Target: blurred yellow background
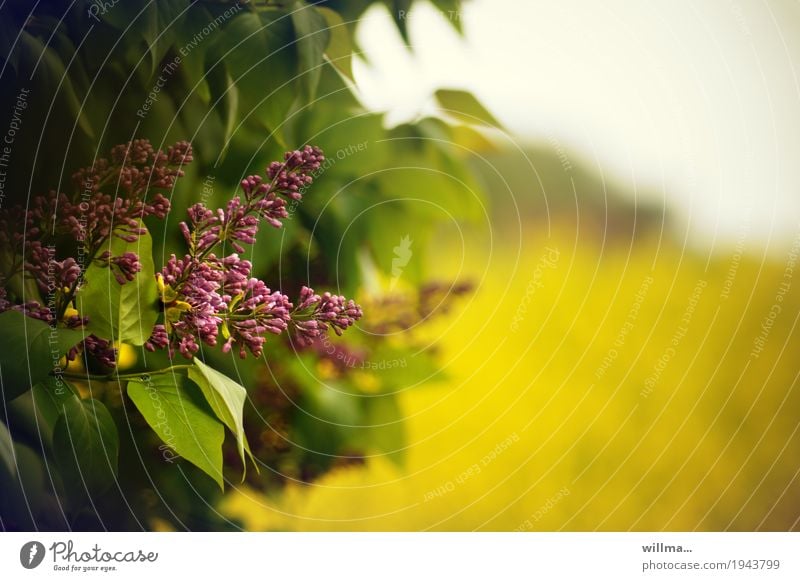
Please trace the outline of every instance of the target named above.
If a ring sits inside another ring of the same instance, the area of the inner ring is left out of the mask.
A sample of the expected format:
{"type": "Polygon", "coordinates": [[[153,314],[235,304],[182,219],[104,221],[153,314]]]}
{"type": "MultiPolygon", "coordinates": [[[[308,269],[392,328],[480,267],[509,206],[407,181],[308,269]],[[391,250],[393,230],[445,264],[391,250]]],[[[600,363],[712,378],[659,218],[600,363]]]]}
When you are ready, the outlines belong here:
{"type": "MultiPolygon", "coordinates": [[[[259,530],[797,530],[798,482],[797,360],[800,299],[789,269],[800,248],[767,258],[735,248],[707,256],[654,229],[629,239],[599,238],[564,213],[550,224],[552,235],[529,233],[515,241],[507,233],[492,252],[469,249],[470,269],[479,281],[476,293],[460,302],[452,314],[425,328],[424,335],[436,347],[449,379],[404,390],[401,400],[407,418],[408,444],[404,468],[376,455],[363,465],[336,469],[311,485],[289,484],[283,495],[266,498],[238,488],[222,505],[225,513],[259,530]],[[782,316],[769,318],[777,303],[782,316]]],[[[462,249],[441,244],[439,258],[456,269],[462,249]]],[[[497,234],[514,230],[510,221],[497,234]]]]}
{"type": "MultiPolygon", "coordinates": [[[[679,2],[664,5],[474,1],[457,14],[466,36],[460,40],[443,17],[421,4],[408,23],[413,54],[394,31],[388,14],[375,8],[358,31],[370,58],[356,64],[356,77],[366,103],[400,121],[431,113],[430,93],[438,87],[464,87],[475,93],[508,128],[502,152],[485,151],[475,142],[464,144],[485,182],[491,206],[487,229],[439,236],[429,270],[442,280],[471,279],[477,288],[447,316],[415,332],[415,340],[429,340],[447,374],[446,379],[408,387],[401,395],[408,445],[402,465],[376,453],[361,466],[340,467],[311,484],[289,483],[284,493],[268,497],[240,488],[227,495],[222,510],[251,529],[278,530],[795,530],[800,527],[798,384],[799,314],[797,196],[798,106],[793,71],[800,54],[796,4],[776,1],[757,6],[679,2]],[[519,148],[519,135],[537,142],[519,148]]],[[[372,372],[375,382],[390,370],[372,372]]]]}

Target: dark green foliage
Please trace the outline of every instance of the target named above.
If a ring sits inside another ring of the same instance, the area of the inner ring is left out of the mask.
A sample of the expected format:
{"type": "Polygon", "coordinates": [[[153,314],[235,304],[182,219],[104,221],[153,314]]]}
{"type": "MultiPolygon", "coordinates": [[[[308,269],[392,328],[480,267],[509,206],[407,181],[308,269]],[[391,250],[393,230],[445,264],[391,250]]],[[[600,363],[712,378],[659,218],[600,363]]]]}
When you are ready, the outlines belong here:
{"type": "MultiPolygon", "coordinates": [[[[370,372],[369,362],[405,361],[411,350],[353,330],[350,346],[367,354],[367,367],[343,369],[323,379],[310,372],[327,357],[276,339],[261,360],[240,361],[213,349],[202,353],[202,360],[175,366],[166,356],[141,349],[161,311],[154,274],[171,252],[182,253],[177,226],[188,206],[202,199],[210,208],[224,206],[246,174],[259,173],[285,150],[312,144],[322,147],[328,159],[302,203],[293,208],[281,232],[263,228],[248,255],[256,275],[291,297],[308,281],[338,293],[376,292],[375,281],[393,277],[400,241],[413,240],[413,259],[403,265],[402,286],[409,293],[429,278],[424,251],[429,234],[452,220],[479,223],[482,218],[482,191],[467,167],[452,127],[433,118],[387,130],[381,115],[363,110],[351,89],[354,24],[373,1],[310,2],[126,1],[104,9],[84,0],[69,4],[41,2],[31,15],[29,2],[11,1],[0,8],[0,111],[10,116],[22,90],[29,93],[10,156],[13,164],[6,177],[4,204],[27,203],[30,196],[53,189],[71,194],[80,190],[70,174],[113,146],[142,136],[158,147],[183,139],[193,142],[196,160],[170,196],[173,208],[165,222],[145,220],[149,232],[130,247],[115,237],[109,242],[113,256],[135,249],[143,265],[134,282],[119,287],[108,269],[90,264],[76,310],[91,317],[87,332],[136,348],[137,363],[115,375],[86,363],[93,376],[64,378],[58,374],[61,356],[84,338],[84,332],[52,327],[13,310],[0,314],[4,421],[0,426],[1,517],[3,529],[148,529],[159,519],[177,529],[222,529],[236,526],[220,520],[212,508],[221,488],[246,476],[250,485],[269,489],[286,476],[311,479],[338,463],[384,453],[402,463],[406,429],[396,390],[438,377],[434,356],[425,353],[383,375],[379,386],[367,394],[356,378],[370,372]],[[30,498],[31,510],[23,510],[22,497],[30,498]],[[243,470],[252,459],[256,470],[243,470]]],[[[467,94],[451,92],[437,95],[444,108],[491,123],[491,117],[467,94]]],[[[406,16],[412,1],[387,0],[384,4],[407,39],[406,16]]],[[[446,15],[459,7],[453,0],[433,3],[446,15]]]]}

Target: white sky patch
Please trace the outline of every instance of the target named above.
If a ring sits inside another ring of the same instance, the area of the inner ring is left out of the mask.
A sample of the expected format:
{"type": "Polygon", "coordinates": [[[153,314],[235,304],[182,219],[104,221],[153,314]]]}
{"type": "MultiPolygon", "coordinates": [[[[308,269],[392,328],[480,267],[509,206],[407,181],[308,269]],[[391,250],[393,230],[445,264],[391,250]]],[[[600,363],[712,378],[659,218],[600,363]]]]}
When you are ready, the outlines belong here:
{"type": "Polygon", "coordinates": [[[392,123],[407,120],[432,109],[431,95],[438,86],[470,89],[521,140],[546,142],[552,138],[632,191],[662,196],[675,216],[682,219],[696,239],[728,245],[746,228],[751,239],[782,246],[800,231],[800,3],[789,0],[766,2],[679,0],[658,3],[580,0],[543,1],[501,0],[468,0],[459,15],[467,35],[459,39],[444,17],[423,3],[409,17],[413,54],[406,50],[385,9],[372,8],[359,27],[359,40],[369,56],[370,64],[356,63],[357,81],[367,107],[389,111],[392,123]]]}

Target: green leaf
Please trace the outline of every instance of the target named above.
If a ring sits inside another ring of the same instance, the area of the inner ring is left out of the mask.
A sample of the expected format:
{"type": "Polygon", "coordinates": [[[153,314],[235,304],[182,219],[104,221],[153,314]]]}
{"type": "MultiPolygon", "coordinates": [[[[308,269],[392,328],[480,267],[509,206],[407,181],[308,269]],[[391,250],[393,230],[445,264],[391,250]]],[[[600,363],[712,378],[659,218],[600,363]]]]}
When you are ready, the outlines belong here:
{"type": "Polygon", "coordinates": [[[203,4],[195,3],[186,13],[179,28],[175,28],[173,50],[177,49],[181,58],[180,69],[188,88],[200,95],[206,103],[209,98],[209,92],[206,83],[206,50],[208,46],[204,40],[198,43],[198,34],[213,21],[218,18],[227,20],[231,15],[224,16],[224,9],[231,10],[223,4],[203,4]],[[180,48],[185,48],[181,53],[180,48]]]}
{"type": "MultiPolygon", "coordinates": [[[[203,100],[196,92],[185,97],[176,111],[180,122],[178,125],[191,134],[193,143],[195,143],[194,149],[202,159],[215,159],[219,157],[224,138],[224,119],[210,112],[208,102],[203,100]]],[[[181,180],[185,184],[191,180],[181,180]]]]}
{"type": "Polygon", "coordinates": [[[95,137],[92,128],[77,96],[70,77],[59,55],[40,40],[24,30],[19,39],[19,43],[15,50],[19,55],[22,70],[26,71],[30,70],[34,76],[36,83],[36,90],[45,91],[53,111],[58,111],[60,115],[67,115],[72,120],[76,120],[78,125],[89,138],[95,137]]]}
{"type": "MultiPolygon", "coordinates": [[[[32,387],[30,402],[40,437],[47,447],[52,451],[53,434],[62,410],[66,404],[79,398],[73,387],[62,378],[50,376],[32,387]]],[[[26,397],[25,396],[18,398],[17,403],[26,397]]]]}
{"type": "Polygon", "coordinates": [[[14,425],[14,433],[17,440],[36,442],[38,447],[51,457],[53,452],[52,444],[53,440],[53,432],[64,405],[70,399],[78,399],[77,393],[62,378],[50,376],[7,404],[8,417],[14,419],[8,423],[14,425]]]}
{"type": "Polygon", "coordinates": [[[154,265],[152,255],[152,240],[149,233],[144,233],[135,243],[128,243],[113,235],[98,253],[110,251],[112,256],[118,256],[131,251],[138,255],[142,268],[133,280],[123,285],[119,284],[110,268],[93,261],[85,273],[86,284],[76,297],[77,309],[82,316],[89,316],[89,327],[92,332],[105,339],[110,339],[135,345],[142,345],[149,337],[159,315],[158,304],[158,292],[154,276],[154,265]]]}
{"type": "Polygon", "coordinates": [[[328,8],[322,7],[315,8],[325,19],[330,38],[326,49],[324,55],[331,64],[340,72],[352,81],[354,81],[352,69],[352,60],[353,46],[349,32],[340,15],[336,12],[328,8]]]}
{"type": "Polygon", "coordinates": [[[224,427],[215,417],[197,389],[182,376],[161,375],[128,381],[127,393],[147,422],[166,445],[214,479],[220,487],[224,488],[222,469],[222,446],[224,439],[224,427]]]}
{"type": "MultiPolygon", "coordinates": [[[[7,518],[21,530],[51,530],[45,520],[53,516],[52,509],[48,512],[42,508],[54,506],[55,499],[49,495],[49,473],[47,477],[41,455],[32,448],[19,442],[14,442],[15,472],[6,475],[0,468],[0,514],[7,518]]],[[[54,521],[59,519],[55,516],[54,521]]]]}
{"type": "Polygon", "coordinates": [[[12,476],[16,475],[16,458],[14,453],[13,442],[11,435],[5,423],[0,420],[0,460],[5,466],[9,474],[12,476]]]}
{"type": "Polygon", "coordinates": [[[119,438],[115,424],[109,412],[102,403],[94,399],[82,400],[76,397],[67,399],[64,403],[53,433],[53,448],[57,464],[65,486],[70,494],[76,498],[91,497],[104,492],[116,479],[119,450],[119,438]]]}
{"type": "Polygon", "coordinates": [[[209,87],[211,107],[216,111],[223,123],[223,140],[218,156],[218,160],[223,160],[228,149],[238,120],[239,106],[239,92],[226,68],[220,63],[204,76],[209,87]]]}
{"type": "Polygon", "coordinates": [[[297,51],[299,59],[300,88],[306,102],[310,103],[314,98],[319,82],[324,53],[330,39],[330,35],[325,17],[301,0],[295,0],[291,16],[297,39],[297,51]]]}
{"type": "Polygon", "coordinates": [[[473,124],[484,124],[493,127],[500,128],[500,124],[488,110],[470,93],[466,91],[450,89],[439,89],[435,94],[437,100],[446,113],[466,122],[473,124]]]}
{"type": "Polygon", "coordinates": [[[402,38],[406,45],[410,44],[408,29],[409,12],[412,6],[413,0],[386,0],[388,8],[402,38]]]}
{"type": "Polygon", "coordinates": [[[189,378],[198,385],[207,401],[216,415],[228,428],[236,438],[238,449],[243,465],[245,465],[245,451],[249,451],[243,424],[243,409],[247,394],[246,389],[228,377],[195,358],[193,366],[188,369],[189,378]]]}
{"type": "Polygon", "coordinates": [[[239,108],[244,119],[252,116],[271,130],[279,133],[276,137],[280,139],[280,128],[296,96],[297,55],[294,49],[295,34],[290,16],[281,11],[244,11],[232,18],[213,40],[209,40],[207,61],[209,69],[223,61],[239,92],[239,108]]]}
{"type": "Polygon", "coordinates": [[[459,34],[463,33],[460,8],[460,0],[431,0],[432,3],[452,25],[459,34]]]}
{"type": "Polygon", "coordinates": [[[5,401],[10,401],[46,378],[52,369],[57,366],[60,358],[72,347],[84,339],[83,332],[61,328],[53,328],[42,321],[28,317],[16,311],[8,311],[0,315],[0,352],[2,356],[0,363],[0,387],[5,401]]]}
{"type": "Polygon", "coordinates": [[[121,31],[127,39],[140,38],[147,47],[150,57],[150,67],[151,73],[155,71],[156,67],[173,43],[176,30],[180,30],[182,21],[185,17],[189,4],[188,0],[161,0],[148,2],[144,5],[140,2],[118,2],[100,15],[103,20],[121,31]]]}

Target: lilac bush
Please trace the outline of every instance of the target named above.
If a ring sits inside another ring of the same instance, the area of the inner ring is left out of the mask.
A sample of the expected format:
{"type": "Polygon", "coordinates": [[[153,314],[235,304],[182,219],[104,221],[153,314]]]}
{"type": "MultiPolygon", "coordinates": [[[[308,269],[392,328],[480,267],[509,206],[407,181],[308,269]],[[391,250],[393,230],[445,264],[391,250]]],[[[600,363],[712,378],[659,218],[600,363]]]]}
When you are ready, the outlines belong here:
{"type": "MultiPolygon", "coordinates": [[[[338,336],[362,316],[361,308],[353,301],[326,292],[318,296],[310,287],[303,287],[296,305],[285,295],[252,276],[252,263],[239,257],[256,238],[261,220],[278,229],[287,216],[287,200],[299,201],[325,158],[319,148],[309,146],[285,153],[284,160],[270,163],[264,177],[252,174],[241,181],[241,191],[222,208],[212,209],[199,202],[187,209],[187,220],[178,224],[187,248],[183,256],[172,255],[154,277],[163,314],[143,346],[150,351],[165,349],[191,360],[203,345],[237,353],[240,357],[261,356],[268,336],[291,332],[300,344],[308,344],[332,329],[338,336]]],[[[146,217],[165,218],[171,207],[165,195],[184,174],[182,167],[192,161],[192,145],[182,140],[164,151],[156,149],[144,138],[114,147],[108,156],[73,174],[74,196],[54,192],[33,198],[28,208],[14,207],[0,212],[1,240],[18,257],[3,280],[19,275],[34,279],[42,297],[48,296],[48,305],[36,299],[11,301],[5,287],[0,298],[0,312],[13,309],[51,324],[63,323],[66,327],[91,329],[91,320],[77,311],[75,299],[86,283],[81,258],[86,256],[93,265],[108,269],[120,287],[134,281],[142,269],[140,256],[129,250],[115,256],[106,248],[112,236],[130,244],[148,232],[141,221],[146,217]],[[72,256],[57,256],[57,249],[72,246],[54,243],[65,235],[78,245],[72,256]],[[117,194],[104,193],[110,188],[117,194]]],[[[73,360],[81,350],[109,368],[116,364],[116,351],[110,338],[90,334],[66,355],[73,360]]]]}

